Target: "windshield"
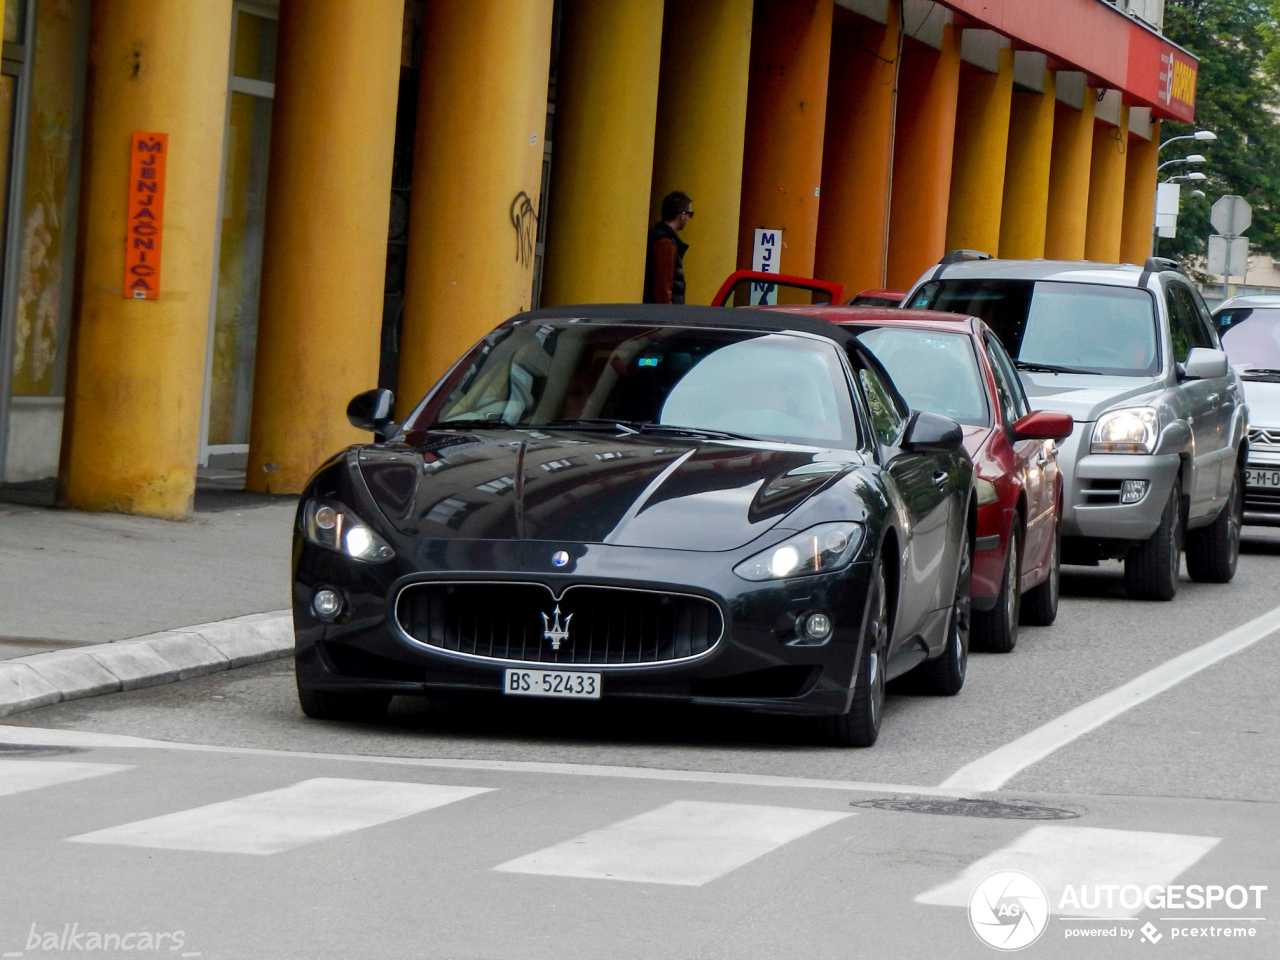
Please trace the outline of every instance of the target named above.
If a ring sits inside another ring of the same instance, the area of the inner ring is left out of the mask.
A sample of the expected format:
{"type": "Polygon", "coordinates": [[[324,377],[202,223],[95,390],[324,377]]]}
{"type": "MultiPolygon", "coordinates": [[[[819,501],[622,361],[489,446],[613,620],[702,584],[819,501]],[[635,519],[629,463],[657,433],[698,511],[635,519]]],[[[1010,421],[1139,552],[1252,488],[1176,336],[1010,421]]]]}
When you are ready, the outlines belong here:
{"type": "Polygon", "coordinates": [[[856,446],[849,390],[835,344],[794,335],[717,329],[570,322],[516,325],[494,332],[473,356],[448,395],[434,400],[416,415],[409,429],[482,423],[520,427],[558,426],[600,430],[621,422],[623,429],[685,428],[813,445],[856,446]]]}
{"type": "Polygon", "coordinates": [[[933,281],[922,286],[910,306],[977,316],[992,328],[1021,369],[1040,367],[1051,371],[1134,377],[1157,376],[1161,369],[1154,303],[1148,291],[1132,288],[1066,282],[989,279],[933,281]]]}
{"type": "Polygon", "coordinates": [[[1246,317],[1235,322],[1222,336],[1222,344],[1227,353],[1231,365],[1241,368],[1280,370],[1280,309],[1252,309],[1246,317]]]}
{"type": "Polygon", "coordinates": [[[908,404],[912,409],[944,415],[965,424],[989,426],[990,418],[987,398],[971,338],[965,335],[925,330],[885,327],[861,333],[857,337],[881,363],[908,404]]]}

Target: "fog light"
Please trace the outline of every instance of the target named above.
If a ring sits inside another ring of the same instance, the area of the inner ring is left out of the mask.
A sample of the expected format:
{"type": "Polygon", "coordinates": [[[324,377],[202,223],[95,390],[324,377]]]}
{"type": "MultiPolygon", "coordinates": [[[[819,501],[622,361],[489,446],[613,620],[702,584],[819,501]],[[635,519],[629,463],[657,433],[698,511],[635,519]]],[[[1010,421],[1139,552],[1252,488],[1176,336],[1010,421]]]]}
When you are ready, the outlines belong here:
{"type": "Polygon", "coordinates": [[[317,616],[325,620],[334,620],[341,610],[343,605],[342,597],[335,591],[327,588],[321,588],[314,593],[312,603],[313,609],[317,616]]]}
{"type": "Polygon", "coordinates": [[[1147,480],[1125,480],[1122,484],[1120,498],[1120,502],[1124,504],[1132,504],[1140,502],[1146,494],[1149,484],[1147,480]]]}
{"type": "Polygon", "coordinates": [[[815,641],[824,641],[832,634],[833,624],[831,618],[824,613],[816,612],[808,615],[804,620],[803,629],[805,636],[809,639],[815,641]]]}

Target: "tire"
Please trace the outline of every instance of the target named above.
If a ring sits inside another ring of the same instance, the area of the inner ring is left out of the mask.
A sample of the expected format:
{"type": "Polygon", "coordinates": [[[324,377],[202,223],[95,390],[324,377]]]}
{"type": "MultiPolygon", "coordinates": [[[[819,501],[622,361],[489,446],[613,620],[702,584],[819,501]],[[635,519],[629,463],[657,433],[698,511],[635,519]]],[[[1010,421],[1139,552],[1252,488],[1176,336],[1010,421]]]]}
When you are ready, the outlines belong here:
{"type": "Polygon", "coordinates": [[[1011,652],[1016,647],[1022,599],[1021,586],[1022,538],[1021,517],[1016,513],[1008,535],[1008,546],[1000,591],[994,608],[989,611],[972,611],[971,649],[999,653],[1011,652]]]}
{"type": "Polygon", "coordinates": [[[1241,475],[1237,469],[1227,501],[1213,523],[1208,526],[1187,532],[1186,561],[1188,574],[1195,582],[1226,583],[1232,581],[1237,568],[1243,519],[1243,485],[1241,475]]]}
{"type": "Polygon", "coordinates": [[[826,718],[825,726],[826,740],[844,746],[869,747],[876,742],[881,724],[887,678],[887,658],[890,636],[890,620],[883,560],[878,558],[873,567],[862,628],[862,651],[858,661],[850,710],[844,715],[826,718]]]}
{"type": "Polygon", "coordinates": [[[337,721],[365,721],[376,720],[384,714],[391,701],[391,695],[324,691],[298,686],[299,703],[305,715],[314,719],[337,721]]]}
{"type": "Polygon", "coordinates": [[[1040,584],[1027,591],[1023,596],[1021,610],[1021,622],[1026,625],[1035,626],[1049,626],[1056,620],[1060,591],[1061,551],[1060,534],[1056,530],[1051,545],[1052,551],[1049,576],[1040,584]]]}
{"type": "Polygon", "coordinates": [[[971,540],[967,528],[961,546],[961,563],[948,628],[946,646],[942,655],[921,665],[919,669],[926,690],[937,695],[953,696],[959,693],[963,686],[966,673],[970,638],[972,609],[971,600],[972,560],[971,540]]]}
{"type": "Polygon", "coordinates": [[[1161,517],[1160,525],[1150,538],[1130,550],[1125,559],[1125,580],[1128,593],[1134,599],[1169,601],[1177,594],[1181,562],[1182,519],[1180,482],[1175,482],[1161,517]]]}

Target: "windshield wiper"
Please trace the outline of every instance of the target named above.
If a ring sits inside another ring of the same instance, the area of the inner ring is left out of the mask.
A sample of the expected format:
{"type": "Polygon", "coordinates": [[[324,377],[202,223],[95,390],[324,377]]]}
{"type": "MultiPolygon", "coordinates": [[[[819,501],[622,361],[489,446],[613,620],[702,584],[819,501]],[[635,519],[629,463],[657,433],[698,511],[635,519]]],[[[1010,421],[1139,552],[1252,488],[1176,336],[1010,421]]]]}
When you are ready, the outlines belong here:
{"type": "Polygon", "coordinates": [[[1246,379],[1268,379],[1280,377],[1280,369],[1264,368],[1254,368],[1250,367],[1241,369],[1239,372],[1242,377],[1246,379]]]}
{"type": "Polygon", "coordinates": [[[646,422],[637,425],[641,433],[657,433],[664,432],[680,435],[704,437],[710,439],[757,441],[759,438],[741,434],[692,426],[687,426],[646,422]]]}
{"type": "Polygon", "coordinates": [[[615,429],[626,434],[636,434],[643,425],[632,421],[604,418],[564,418],[533,425],[537,429],[547,428],[562,429],[595,429],[602,428],[615,429]]]}
{"type": "Polygon", "coordinates": [[[486,419],[475,418],[469,419],[464,418],[433,423],[424,429],[439,430],[457,429],[461,430],[484,429],[516,429],[517,425],[510,424],[498,418],[486,419]]]}
{"type": "Polygon", "coordinates": [[[1088,374],[1093,372],[1091,371],[1077,368],[1034,362],[1029,362],[1018,360],[1013,361],[1017,369],[1032,372],[1088,374]]]}

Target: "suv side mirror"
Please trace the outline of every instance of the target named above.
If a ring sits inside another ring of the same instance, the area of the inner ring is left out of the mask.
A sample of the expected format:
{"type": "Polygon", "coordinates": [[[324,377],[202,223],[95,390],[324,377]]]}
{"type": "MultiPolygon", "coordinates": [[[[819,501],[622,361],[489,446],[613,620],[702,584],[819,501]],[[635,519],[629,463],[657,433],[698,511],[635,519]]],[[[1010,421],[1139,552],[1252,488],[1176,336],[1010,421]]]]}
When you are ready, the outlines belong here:
{"type": "Polygon", "coordinates": [[[1069,414],[1046,411],[1035,411],[1011,424],[1015,440],[1050,440],[1061,441],[1069,437],[1074,428],[1073,418],[1069,414]]]}
{"type": "Polygon", "coordinates": [[[911,452],[930,453],[946,453],[957,452],[963,449],[963,430],[957,422],[947,417],[927,412],[916,412],[907,428],[902,448],[911,452]]]}
{"type": "Polygon", "coordinates": [[[349,402],[347,409],[347,417],[350,423],[358,429],[369,431],[381,436],[386,436],[394,431],[395,423],[393,417],[395,398],[393,391],[381,388],[377,388],[360,393],[349,402]]]}
{"type": "Polygon", "coordinates": [[[1191,349],[1185,362],[1179,366],[1179,379],[1193,380],[1200,379],[1212,379],[1226,376],[1228,371],[1228,358],[1225,351],[1197,347],[1191,349]]]}

